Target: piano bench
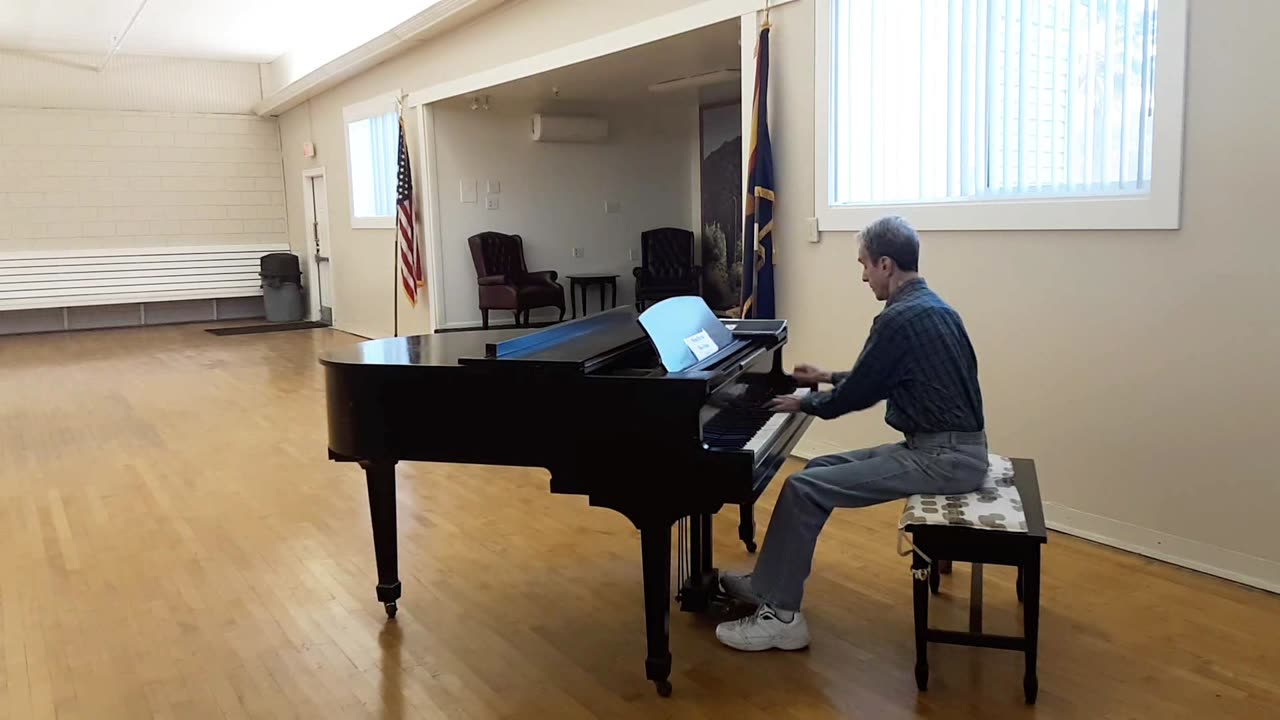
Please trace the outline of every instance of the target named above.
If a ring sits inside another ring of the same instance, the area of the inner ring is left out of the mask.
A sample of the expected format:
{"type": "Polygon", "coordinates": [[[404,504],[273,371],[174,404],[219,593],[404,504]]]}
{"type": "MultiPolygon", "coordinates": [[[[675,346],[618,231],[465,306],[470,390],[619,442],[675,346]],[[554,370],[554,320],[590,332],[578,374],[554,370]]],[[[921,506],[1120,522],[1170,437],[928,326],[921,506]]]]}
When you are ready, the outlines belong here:
{"type": "Polygon", "coordinates": [[[929,642],[1021,651],[1025,658],[1024,693],[1026,704],[1034,704],[1038,693],[1037,663],[1041,559],[1041,545],[1048,542],[1034,462],[1026,459],[1005,460],[994,455],[987,485],[970,494],[944,496],[916,495],[908,499],[899,527],[903,537],[910,533],[912,564],[917,685],[920,691],[927,691],[929,670],[926,651],[929,642]],[[1023,603],[1023,634],[1019,637],[982,632],[983,568],[987,563],[1017,567],[1016,597],[1023,603]],[[928,623],[929,595],[939,593],[943,565],[955,561],[972,563],[968,632],[931,628],[928,623]]]}

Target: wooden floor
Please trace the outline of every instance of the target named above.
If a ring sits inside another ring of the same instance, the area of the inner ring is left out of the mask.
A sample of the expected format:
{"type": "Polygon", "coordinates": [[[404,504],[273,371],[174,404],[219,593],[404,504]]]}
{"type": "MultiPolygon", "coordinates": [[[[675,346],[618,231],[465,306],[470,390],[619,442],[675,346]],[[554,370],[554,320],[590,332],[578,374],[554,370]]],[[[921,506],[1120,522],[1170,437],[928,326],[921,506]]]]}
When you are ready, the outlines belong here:
{"type": "MultiPolygon", "coordinates": [[[[389,624],[374,596],[375,573],[364,485],[359,469],[327,462],[319,350],[354,339],[323,330],[218,338],[190,326],[0,339],[0,716],[11,718],[667,718],[1259,718],[1280,716],[1280,598],[1060,535],[1045,549],[1039,706],[1023,706],[1019,654],[948,646],[932,648],[932,688],[922,695],[914,687],[909,561],[894,554],[897,504],[835,514],[821,542],[806,602],[814,645],[802,653],[743,655],[718,646],[707,620],[673,613],[674,697],[660,700],[643,676],[644,641],[638,535],[623,518],[573,497],[549,495],[545,471],[403,464],[399,474],[402,598],[398,620],[389,624]]],[[[988,631],[1017,632],[1018,612],[1009,571],[988,570],[988,631]]],[[[932,612],[935,621],[964,626],[967,571],[959,564],[932,612]]],[[[726,512],[716,530],[718,565],[744,568],[750,559],[735,539],[736,512],[726,512]]],[[[449,408],[422,407],[422,433],[449,419],[449,408]]],[[[762,529],[779,482],[761,505],[762,529]]]]}

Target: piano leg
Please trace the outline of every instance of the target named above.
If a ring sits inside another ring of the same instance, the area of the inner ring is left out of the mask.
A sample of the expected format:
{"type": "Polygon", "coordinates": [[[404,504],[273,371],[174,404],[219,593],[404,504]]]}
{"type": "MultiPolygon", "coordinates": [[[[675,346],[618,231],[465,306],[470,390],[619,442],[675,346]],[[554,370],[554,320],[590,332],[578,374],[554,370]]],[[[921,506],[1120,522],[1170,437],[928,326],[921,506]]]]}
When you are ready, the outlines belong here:
{"type": "Polygon", "coordinates": [[[641,528],[642,557],[647,640],[646,678],[653,681],[660,697],[669,697],[672,689],[669,679],[672,662],[669,648],[671,525],[659,523],[641,528]]]}
{"type": "Polygon", "coordinates": [[[389,618],[394,618],[397,611],[396,602],[401,595],[401,585],[398,576],[395,481],[395,462],[379,462],[368,461],[360,463],[366,473],[378,579],[376,591],[378,600],[382,603],[389,618]]]}
{"type": "Polygon", "coordinates": [[[739,507],[740,522],[739,527],[739,535],[746,548],[749,553],[755,553],[757,549],[755,538],[754,506],[750,503],[742,503],[739,507]]]}

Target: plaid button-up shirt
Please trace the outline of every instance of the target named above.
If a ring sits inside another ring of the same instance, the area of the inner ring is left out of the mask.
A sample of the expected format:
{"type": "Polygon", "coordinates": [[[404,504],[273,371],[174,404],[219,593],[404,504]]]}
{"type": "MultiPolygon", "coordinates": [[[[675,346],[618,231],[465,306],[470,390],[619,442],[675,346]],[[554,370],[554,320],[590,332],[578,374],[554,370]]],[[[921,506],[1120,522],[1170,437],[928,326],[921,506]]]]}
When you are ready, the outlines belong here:
{"type": "Polygon", "coordinates": [[[886,423],[905,434],[941,432],[975,432],[985,429],[976,356],[958,313],[933,292],[922,279],[913,279],[899,288],[873,322],[869,338],[851,371],[832,373],[833,390],[809,394],[802,402],[803,411],[827,420],[886,401],[886,423]]]}

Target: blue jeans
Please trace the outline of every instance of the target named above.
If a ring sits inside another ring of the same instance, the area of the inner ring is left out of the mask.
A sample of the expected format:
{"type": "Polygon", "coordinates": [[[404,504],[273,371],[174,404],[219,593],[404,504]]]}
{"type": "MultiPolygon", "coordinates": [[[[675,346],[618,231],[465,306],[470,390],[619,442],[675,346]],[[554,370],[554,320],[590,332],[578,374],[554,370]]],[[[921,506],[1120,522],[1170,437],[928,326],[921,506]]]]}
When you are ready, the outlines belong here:
{"type": "Polygon", "coordinates": [[[972,492],[981,485],[989,466],[985,433],[944,433],[909,435],[904,442],[816,458],[786,481],[772,514],[759,559],[751,577],[752,590],[776,609],[799,610],[805,582],[809,574],[818,537],[833,508],[870,506],[916,494],[958,494],[972,492]]]}

